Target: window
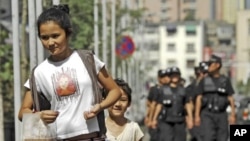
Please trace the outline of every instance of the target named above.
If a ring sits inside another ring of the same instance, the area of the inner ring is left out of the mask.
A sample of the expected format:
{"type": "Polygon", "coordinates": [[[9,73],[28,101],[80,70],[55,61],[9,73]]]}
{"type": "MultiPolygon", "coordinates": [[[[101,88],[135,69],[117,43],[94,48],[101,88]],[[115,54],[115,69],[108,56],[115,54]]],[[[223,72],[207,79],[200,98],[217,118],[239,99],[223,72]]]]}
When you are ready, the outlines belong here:
{"type": "Polygon", "coordinates": [[[161,11],[164,15],[165,14],[167,10],[167,8],[162,8],[161,11]]]}
{"type": "Polygon", "coordinates": [[[197,1],[195,0],[183,0],[184,3],[191,2],[193,3],[197,1]]]}
{"type": "Polygon", "coordinates": [[[167,46],[167,51],[170,52],[175,52],[176,50],[175,44],[173,43],[169,43],[167,46]]]}
{"type": "Polygon", "coordinates": [[[150,27],[148,28],[147,28],[145,32],[149,34],[156,34],[158,29],[156,28],[150,27]]]}
{"type": "Polygon", "coordinates": [[[191,59],[189,60],[187,60],[186,63],[186,67],[191,69],[195,67],[195,60],[191,59]]]}
{"type": "Polygon", "coordinates": [[[186,25],[186,35],[196,35],[196,26],[194,25],[186,25]]]}
{"type": "Polygon", "coordinates": [[[171,26],[167,27],[167,30],[166,28],[168,36],[172,36],[176,34],[177,30],[177,28],[175,27],[169,27],[171,26]]]}
{"type": "Polygon", "coordinates": [[[150,42],[148,46],[149,50],[154,51],[160,50],[159,49],[159,44],[157,43],[152,42],[151,44],[150,42]]]}
{"type": "Polygon", "coordinates": [[[172,59],[171,59],[167,61],[167,66],[170,67],[177,66],[177,64],[176,60],[172,59]]]}
{"type": "Polygon", "coordinates": [[[151,66],[157,66],[159,61],[157,60],[150,60],[148,65],[151,66]]]}
{"type": "Polygon", "coordinates": [[[229,38],[228,40],[226,39],[222,40],[224,39],[220,39],[219,42],[220,46],[221,45],[229,46],[231,44],[231,40],[229,38]]]}
{"type": "Polygon", "coordinates": [[[187,53],[191,53],[195,52],[195,47],[194,43],[188,43],[186,47],[186,51],[187,53]]]}

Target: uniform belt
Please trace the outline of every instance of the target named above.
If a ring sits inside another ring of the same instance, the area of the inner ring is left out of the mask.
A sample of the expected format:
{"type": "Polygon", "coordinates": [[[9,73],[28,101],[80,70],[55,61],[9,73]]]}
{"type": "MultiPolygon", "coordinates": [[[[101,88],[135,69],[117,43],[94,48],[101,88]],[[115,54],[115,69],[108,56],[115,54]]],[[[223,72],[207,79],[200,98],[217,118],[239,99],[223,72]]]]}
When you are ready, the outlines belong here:
{"type": "Polygon", "coordinates": [[[217,110],[206,108],[203,110],[213,113],[222,113],[227,111],[225,110],[217,110]]]}

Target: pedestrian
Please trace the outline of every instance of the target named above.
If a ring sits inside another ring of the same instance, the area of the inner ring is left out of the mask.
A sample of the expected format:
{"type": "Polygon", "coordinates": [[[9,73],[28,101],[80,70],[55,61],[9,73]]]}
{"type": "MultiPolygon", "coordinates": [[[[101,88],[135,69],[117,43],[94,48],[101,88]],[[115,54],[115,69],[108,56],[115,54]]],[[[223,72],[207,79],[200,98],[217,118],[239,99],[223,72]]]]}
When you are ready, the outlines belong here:
{"type": "MultiPolygon", "coordinates": [[[[121,92],[119,88],[107,71],[104,64],[97,56],[93,55],[98,81],[108,92],[108,96],[99,103],[94,103],[96,96],[94,92],[93,93],[92,85],[94,85],[91,80],[90,76],[77,51],[70,47],[69,42],[72,29],[69,12],[69,7],[66,5],[55,5],[50,8],[42,12],[37,21],[38,36],[43,46],[50,54],[44,61],[37,66],[34,72],[34,76],[36,81],[37,92],[45,94],[44,95],[49,101],[51,105],[51,109],[45,110],[39,112],[41,120],[46,124],[55,123],[57,128],[56,135],[58,140],[65,140],[69,141],[82,140],[94,140],[94,138],[100,138],[100,130],[98,123],[97,114],[115,103],[121,97],[121,92]]],[[[33,103],[32,94],[31,94],[29,81],[28,79],[24,85],[27,89],[18,115],[19,120],[22,121],[23,115],[26,113],[30,113],[37,112],[33,110],[33,103]]]]}
{"type": "Polygon", "coordinates": [[[147,98],[147,109],[146,114],[147,112],[145,119],[145,126],[146,124],[148,128],[148,132],[150,136],[150,141],[158,141],[159,135],[159,129],[157,127],[153,126],[152,127],[153,117],[156,108],[157,102],[158,96],[159,98],[160,91],[159,91],[161,86],[164,85],[168,85],[170,81],[169,75],[170,73],[170,68],[166,68],[168,69],[162,69],[158,70],[157,76],[158,80],[158,83],[151,87],[147,98]]]}
{"type": "Polygon", "coordinates": [[[222,62],[221,58],[215,55],[212,55],[209,61],[208,75],[205,76],[200,82],[198,86],[197,91],[198,95],[196,99],[195,110],[195,125],[200,126],[202,130],[202,141],[228,141],[228,124],[235,124],[235,109],[234,100],[232,95],[234,94],[234,90],[231,84],[229,77],[224,75],[220,74],[220,69],[222,66],[222,62]],[[225,109],[230,106],[232,111],[229,116],[229,123],[228,120],[228,114],[225,109]]]}
{"type": "Polygon", "coordinates": [[[108,115],[106,119],[107,133],[106,133],[108,141],[142,141],[144,135],[139,126],[137,122],[132,121],[126,118],[124,115],[131,103],[132,98],[131,97],[132,91],[130,87],[127,82],[126,82],[122,79],[118,78],[114,80],[120,88],[122,92],[122,95],[118,101],[113,105],[108,108],[108,115]]]}
{"type": "Polygon", "coordinates": [[[177,67],[172,67],[170,72],[170,76],[171,80],[169,85],[162,85],[160,89],[161,94],[159,96],[157,100],[157,105],[155,113],[153,119],[153,125],[159,127],[160,133],[159,137],[159,141],[186,141],[186,126],[185,119],[187,115],[190,116],[191,112],[192,111],[186,111],[191,108],[186,108],[189,106],[186,97],[186,93],[185,89],[181,83],[180,84],[181,78],[181,73],[179,68],[177,67]]]}
{"type": "Polygon", "coordinates": [[[204,64],[205,62],[203,61],[199,63],[199,66],[194,67],[194,72],[195,78],[186,88],[187,96],[190,106],[192,113],[190,117],[187,117],[186,121],[187,123],[187,127],[191,136],[190,139],[190,141],[201,141],[201,137],[200,133],[201,129],[200,130],[199,126],[194,126],[194,119],[195,107],[195,103],[197,95],[197,94],[196,90],[202,78],[206,75],[207,69],[208,67],[204,64]]]}

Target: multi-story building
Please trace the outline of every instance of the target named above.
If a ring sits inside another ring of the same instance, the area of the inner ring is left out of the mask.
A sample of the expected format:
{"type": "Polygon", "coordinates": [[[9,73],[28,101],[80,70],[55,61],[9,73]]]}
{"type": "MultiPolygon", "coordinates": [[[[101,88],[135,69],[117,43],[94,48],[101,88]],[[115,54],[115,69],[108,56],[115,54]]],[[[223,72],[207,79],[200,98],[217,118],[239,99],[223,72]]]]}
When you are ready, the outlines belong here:
{"type": "Polygon", "coordinates": [[[140,65],[141,69],[145,70],[146,74],[146,76],[144,77],[147,82],[151,82],[156,83],[157,81],[157,71],[161,68],[162,68],[159,62],[159,52],[160,54],[159,45],[160,38],[159,31],[159,25],[157,24],[147,24],[147,25],[143,27],[139,33],[137,33],[133,34],[133,38],[135,41],[137,49],[134,56],[135,56],[137,60],[138,60],[143,63],[140,65]]]}
{"type": "Polygon", "coordinates": [[[243,11],[239,11],[237,15],[237,19],[236,30],[237,31],[236,36],[237,43],[236,44],[236,59],[233,65],[236,70],[236,77],[238,82],[241,81],[246,82],[247,80],[250,76],[250,12],[249,10],[245,10],[243,11]]]}
{"type": "Polygon", "coordinates": [[[227,75],[231,75],[230,73],[231,69],[230,66],[232,59],[232,58],[235,54],[235,48],[236,44],[235,37],[235,26],[226,22],[212,21],[209,21],[205,22],[205,33],[206,31],[205,38],[205,47],[209,48],[211,50],[210,52],[210,56],[212,53],[221,57],[223,62],[222,73],[227,75]]]}
{"type": "Polygon", "coordinates": [[[144,4],[143,4],[146,9],[147,14],[146,15],[146,21],[155,23],[166,22],[172,22],[181,21],[189,19],[198,20],[222,20],[222,16],[223,16],[222,12],[223,0],[153,0],[155,1],[149,0],[144,0],[144,4]]]}
{"type": "Polygon", "coordinates": [[[199,20],[203,20],[205,21],[210,20],[225,21],[232,24],[235,24],[237,15],[237,11],[241,10],[248,9],[250,8],[250,0],[153,0],[155,1],[149,0],[140,0],[143,1],[143,5],[146,9],[147,15],[146,13],[146,18],[147,22],[152,22],[156,23],[165,22],[169,22],[182,21],[188,19],[199,20]]]}
{"type": "Polygon", "coordinates": [[[11,1],[9,0],[0,0],[0,20],[3,19],[10,18],[11,12],[11,1]]]}
{"type": "Polygon", "coordinates": [[[182,72],[182,77],[188,81],[186,82],[189,82],[189,78],[193,76],[194,76],[194,67],[197,66],[200,61],[202,61],[202,55],[204,44],[204,23],[202,22],[179,22],[175,23],[168,23],[160,26],[159,29],[159,34],[160,40],[159,45],[160,47],[159,52],[160,67],[165,68],[173,66],[178,66],[182,72]]]}

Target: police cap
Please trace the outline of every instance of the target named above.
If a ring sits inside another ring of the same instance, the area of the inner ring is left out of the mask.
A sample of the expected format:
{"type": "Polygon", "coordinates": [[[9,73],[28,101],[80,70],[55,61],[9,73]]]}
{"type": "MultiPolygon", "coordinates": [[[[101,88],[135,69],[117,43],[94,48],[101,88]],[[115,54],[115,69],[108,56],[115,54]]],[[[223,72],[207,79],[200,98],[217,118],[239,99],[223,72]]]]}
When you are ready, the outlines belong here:
{"type": "Polygon", "coordinates": [[[181,72],[179,68],[177,67],[171,67],[170,72],[170,74],[177,74],[181,75],[181,72]]]}
{"type": "Polygon", "coordinates": [[[221,64],[222,63],[222,59],[220,57],[213,54],[214,55],[211,55],[209,62],[212,63],[220,63],[221,64]]]}
{"type": "Polygon", "coordinates": [[[170,75],[169,74],[169,72],[168,71],[164,69],[160,69],[159,71],[158,69],[158,77],[162,77],[170,75]]]}

